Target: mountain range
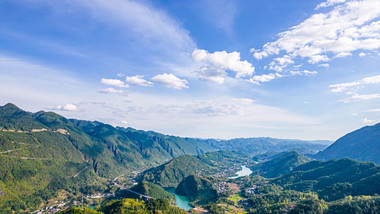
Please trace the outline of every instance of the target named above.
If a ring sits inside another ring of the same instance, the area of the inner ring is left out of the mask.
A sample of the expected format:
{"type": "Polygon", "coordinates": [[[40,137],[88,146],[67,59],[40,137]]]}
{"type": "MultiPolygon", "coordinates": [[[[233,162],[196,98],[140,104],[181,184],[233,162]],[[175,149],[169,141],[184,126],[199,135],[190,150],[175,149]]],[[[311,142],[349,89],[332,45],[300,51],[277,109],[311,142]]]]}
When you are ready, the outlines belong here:
{"type": "Polygon", "coordinates": [[[372,126],[367,126],[347,134],[339,139],[327,148],[314,156],[314,158],[325,160],[345,158],[350,158],[362,161],[372,161],[380,165],[380,123],[372,126]]]}
{"type": "MultiPolygon", "coordinates": [[[[169,166],[175,164],[177,157],[186,158],[196,175],[196,170],[206,168],[205,172],[215,175],[218,169],[222,169],[230,164],[248,160],[257,154],[272,153],[278,153],[290,150],[297,150],[304,154],[311,154],[323,150],[331,142],[325,141],[309,141],[266,138],[244,138],[225,140],[190,138],[166,135],[151,131],[142,131],[131,128],[117,127],[95,121],[68,119],[53,112],[40,111],[36,113],[31,113],[23,110],[11,103],[0,107],[0,211],[13,210],[26,210],[39,206],[47,200],[56,196],[60,191],[73,196],[79,193],[89,194],[110,188],[109,183],[117,176],[124,173],[140,172],[162,164],[162,172],[169,166]],[[219,150],[226,150],[234,152],[223,152],[219,150]]],[[[345,157],[378,162],[379,142],[379,125],[371,127],[366,127],[343,137],[322,152],[318,153],[315,157],[319,159],[325,159],[345,157]]],[[[144,173],[147,177],[151,173],[155,180],[149,180],[155,183],[168,183],[173,182],[165,186],[175,186],[191,173],[178,173],[179,177],[175,179],[166,176],[168,181],[165,181],[165,173],[160,177],[156,177],[158,167],[144,173]]],[[[290,164],[292,168],[297,166],[290,164]]]]}

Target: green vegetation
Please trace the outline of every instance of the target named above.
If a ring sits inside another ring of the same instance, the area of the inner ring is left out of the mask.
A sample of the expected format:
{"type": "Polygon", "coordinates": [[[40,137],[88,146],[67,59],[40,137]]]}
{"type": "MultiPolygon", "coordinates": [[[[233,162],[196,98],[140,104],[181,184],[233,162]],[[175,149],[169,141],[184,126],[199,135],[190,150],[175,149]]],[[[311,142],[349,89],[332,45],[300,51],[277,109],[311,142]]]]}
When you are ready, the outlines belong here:
{"type": "Polygon", "coordinates": [[[186,155],[175,158],[164,164],[146,171],[139,176],[139,179],[149,181],[157,184],[163,187],[175,187],[186,177],[190,175],[225,177],[233,175],[240,168],[242,164],[249,165],[247,166],[254,164],[249,158],[239,153],[227,151],[218,151],[216,152],[211,152],[195,156],[186,155]]]}
{"type": "Polygon", "coordinates": [[[169,136],[156,133],[139,131],[132,129],[117,128],[97,122],[69,120],[55,113],[42,111],[35,113],[26,112],[11,103],[0,108],[0,212],[6,212],[15,211],[20,213],[32,211],[44,205],[48,199],[57,197],[59,192],[66,191],[66,197],[75,198],[82,194],[103,193],[108,187],[109,181],[115,177],[121,172],[130,172],[144,168],[148,168],[165,162],[177,156],[185,154],[198,154],[215,149],[202,140],[169,136]]]}
{"type": "Polygon", "coordinates": [[[342,213],[349,214],[375,214],[380,212],[380,197],[362,196],[355,197],[349,196],[348,195],[345,199],[341,200],[335,202],[330,204],[328,209],[327,214],[338,214],[342,213]]]}
{"type": "Polygon", "coordinates": [[[83,208],[76,207],[72,207],[64,211],[59,212],[56,214],[103,214],[103,212],[99,212],[95,210],[90,209],[85,207],[83,208]]]}
{"type": "MultiPolygon", "coordinates": [[[[189,197],[193,205],[201,206],[213,213],[229,212],[240,213],[247,211],[254,213],[374,213],[378,212],[380,188],[380,167],[373,163],[356,161],[348,159],[325,161],[313,161],[295,152],[274,153],[294,148],[305,153],[315,151],[325,146],[296,140],[283,140],[268,138],[235,139],[227,141],[205,140],[170,136],[127,128],[114,127],[98,122],[70,120],[51,112],[43,112],[31,113],[23,111],[11,103],[0,108],[0,213],[29,213],[40,208],[62,201],[78,201],[79,197],[99,193],[104,193],[116,190],[111,181],[118,175],[125,172],[129,173],[127,181],[133,183],[133,174],[145,169],[159,165],[140,174],[139,183],[132,190],[154,197],[145,202],[133,199],[127,199],[108,201],[96,210],[84,209],[74,207],[60,213],[185,213],[185,211],[169,205],[175,198],[160,187],[177,187],[176,193],[189,197]],[[227,178],[240,169],[241,164],[251,168],[259,175],[248,176],[233,180],[227,178]],[[255,165],[249,156],[270,152],[261,156],[256,160],[271,160],[255,165]],[[213,151],[223,149],[245,152],[247,156],[231,151],[213,151]]],[[[353,158],[373,160],[379,156],[378,130],[380,125],[367,127],[343,137],[325,151],[335,149],[350,142],[348,147],[356,148],[363,134],[363,153],[349,150],[345,154],[354,154],[353,158]]],[[[102,197],[88,200],[88,204],[101,203],[102,197]]]]}
{"type": "Polygon", "coordinates": [[[175,203],[175,199],[174,195],[171,194],[166,191],[161,187],[155,184],[146,181],[142,181],[132,188],[130,189],[132,190],[141,193],[141,194],[150,196],[157,199],[165,199],[169,201],[169,202],[173,204],[175,203]]]}
{"type": "Polygon", "coordinates": [[[257,138],[238,138],[229,140],[213,141],[208,142],[213,146],[219,148],[220,150],[235,151],[248,155],[253,156],[260,154],[271,153],[276,153],[283,152],[291,150],[296,150],[305,154],[311,154],[316,153],[326,148],[326,144],[331,143],[328,141],[308,141],[298,140],[278,139],[266,137],[261,137],[257,138]]]}
{"type": "Polygon", "coordinates": [[[255,165],[251,168],[254,174],[259,174],[264,177],[271,178],[288,173],[294,169],[296,167],[307,162],[311,161],[311,158],[306,157],[302,155],[301,155],[294,151],[289,151],[291,152],[284,152],[274,156],[271,160],[255,165]]]}
{"type": "Polygon", "coordinates": [[[167,214],[186,214],[186,211],[176,207],[171,206],[167,200],[163,199],[150,199],[146,202],[135,199],[124,199],[120,200],[113,200],[108,202],[99,208],[98,210],[106,214],[119,213],[124,214],[122,213],[150,214],[154,214],[158,213],[167,214]]]}
{"type": "Polygon", "coordinates": [[[92,210],[87,208],[83,208],[73,207],[63,211],[56,213],[59,214],[117,214],[159,214],[157,213],[164,214],[186,214],[186,211],[176,207],[171,206],[167,200],[163,199],[150,199],[146,202],[136,199],[126,198],[119,200],[112,200],[107,202],[100,207],[95,210],[92,210]]]}
{"type": "Polygon", "coordinates": [[[192,205],[202,205],[207,204],[211,202],[216,202],[218,198],[217,192],[212,186],[215,181],[213,178],[208,178],[200,177],[193,175],[189,175],[191,176],[186,177],[178,186],[175,191],[177,194],[187,196],[192,203],[192,205]]]}
{"type": "Polygon", "coordinates": [[[339,139],[334,143],[323,151],[314,156],[315,158],[323,160],[337,159],[346,158],[350,158],[361,161],[372,161],[380,165],[380,123],[372,126],[367,126],[350,133],[344,136],[339,139]]]}
{"type": "Polygon", "coordinates": [[[321,198],[327,201],[333,201],[349,195],[372,195],[380,193],[380,167],[370,162],[361,162],[350,159],[342,159],[338,160],[333,160],[324,162],[320,161],[312,161],[297,167],[290,173],[277,178],[272,181],[273,183],[281,186],[287,189],[291,189],[304,192],[311,192],[309,191],[317,192],[320,197],[321,198]]]}
{"type": "Polygon", "coordinates": [[[265,194],[254,195],[250,197],[247,201],[247,203],[250,208],[250,213],[260,214],[269,213],[323,213],[328,207],[326,203],[322,200],[319,200],[317,195],[310,193],[304,193],[293,191],[282,191],[278,192],[272,192],[265,194]]]}

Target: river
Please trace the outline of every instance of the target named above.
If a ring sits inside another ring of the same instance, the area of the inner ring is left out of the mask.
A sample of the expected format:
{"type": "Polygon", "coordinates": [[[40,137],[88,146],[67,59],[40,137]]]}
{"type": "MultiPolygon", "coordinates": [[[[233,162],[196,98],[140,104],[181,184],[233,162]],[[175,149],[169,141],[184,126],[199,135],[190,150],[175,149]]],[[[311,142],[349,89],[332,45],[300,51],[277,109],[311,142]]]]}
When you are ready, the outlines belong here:
{"type": "Polygon", "coordinates": [[[178,207],[184,209],[187,211],[191,209],[192,208],[189,204],[190,202],[186,196],[182,196],[175,193],[175,189],[177,188],[170,188],[166,189],[166,191],[174,195],[176,199],[177,208],[178,207]]]}
{"type": "MultiPolygon", "coordinates": [[[[175,193],[175,189],[177,188],[169,188],[165,190],[174,195],[176,199],[177,208],[178,207],[184,209],[188,211],[192,208],[189,204],[190,202],[186,196],[182,196],[175,193]]],[[[248,175],[249,175],[253,172],[250,169],[243,165],[242,164],[242,169],[235,174],[238,176],[231,177],[229,178],[234,179],[248,175]]]]}
{"type": "Polygon", "coordinates": [[[242,169],[240,171],[236,172],[236,174],[237,176],[230,177],[230,179],[234,179],[245,176],[250,175],[252,172],[250,169],[243,165],[242,164],[242,169]]]}

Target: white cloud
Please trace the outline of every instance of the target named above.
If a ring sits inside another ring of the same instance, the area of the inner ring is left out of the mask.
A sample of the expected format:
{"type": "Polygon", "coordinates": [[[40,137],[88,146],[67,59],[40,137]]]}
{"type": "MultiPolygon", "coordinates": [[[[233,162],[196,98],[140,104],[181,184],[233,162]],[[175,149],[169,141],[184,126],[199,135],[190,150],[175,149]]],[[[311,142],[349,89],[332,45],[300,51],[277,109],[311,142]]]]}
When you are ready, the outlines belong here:
{"type": "Polygon", "coordinates": [[[77,111],[78,109],[76,105],[72,104],[67,104],[63,106],[58,106],[57,105],[56,110],[73,111],[77,111]]]}
{"type": "Polygon", "coordinates": [[[380,108],[378,109],[369,109],[364,112],[380,112],[380,108]]]}
{"type": "MultiPolygon", "coordinates": [[[[197,49],[193,51],[192,56],[194,61],[202,63],[203,70],[219,71],[221,70],[225,71],[229,70],[235,72],[235,78],[249,77],[253,74],[255,69],[252,64],[245,60],[243,61],[241,60],[240,53],[235,51],[228,54],[226,51],[217,51],[213,53],[210,53],[205,50],[201,49],[197,49]]],[[[218,78],[221,78],[220,73],[222,72],[216,72],[218,78]]]]}
{"type": "Polygon", "coordinates": [[[133,85],[137,85],[147,87],[153,86],[153,83],[142,78],[145,76],[137,75],[135,76],[127,76],[126,78],[126,82],[133,85]]]}
{"type": "Polygon", "coordinates": [[[310,76],[315,75],[319,72],[315,71],[304,70],[302,71],[290,71],[289,73],[292,75],[301,75],[310,76]]]}
{"type": "Polygon", "coordinates": [[[258,85],[264,82],[268,82],[276,78],[276,74],[270,73],[271,74],[256,75],[252,77],[249,81],[253,83],[258,84],[258,85]]]}
{"type": "Polygon", "coordinates": [[[123,88],[127,88],[130,86],[126,84],[122,81],[118,79],[108,79],[102,78],[101,80],[101,84],[102,83],[106,85],[109,85],[123,88]]]}
{"type": "Polygon", "coordinates": [[[325,2],[323,2],[316,6],[318,7],[315,8],[316,10],[321,8],[328,7],[341,3],[343,3],[347,0],[328,0],[325,2]]]}
{"type": "Polygon", "coordinates": [[[362,52],[358,54],[360,55],[358,56],[363,57],[367,55],[367,54],[362,52]]]}
{"type": "Polygon", "coordinates": [[[188,88],[187,84],[188,84],[187,80],[183,79],[181,79],[172,74],[169,74],[165,73],[163,74],[154,76],[152,79],[153,80],[169,88],[180,89],[184,88],[188,88]]]}
{"type": "Polygon", "coordinates": [[[105,88],[107,89],[103,89],[99,92],[103,93],[110,94],[119,94],[124,92],[123,90],[119,90],[112,88],[105,88]]]}
{"type": "Polygon", "coordinates": [[[335,57],[336,58],[343,58],[348,56],[352,56],[352,53],[348,52],[342,52],[338,53],[335,57]]]}
{"type": "Polygon", "coordinates": [[[329,64],[325,63],[326,64],[319,64],[318,67],[322,67],[327,68],[329,67],[329,64]]]}
{"type": "Polygon", "coordinates": [[[316,64],[320,62],[325,62],[329,61],[329,58],[325,55],[312,55],[308,61],[311,64],[316,64]]]}
{"type": "Polygon", "coordinates": [[[352,88],[352,87],[356,87],[364,85],[375,84],[379,84],[380,82],[380,75],[375,76],[367,77],[357,81],[350,82],[338,84],[329,85],[329,88],[330,86],[332,92],[341,92],[346,91],[352,88]]]}
{"type": "Polygon", "coordinates": [[[285,56],[277,58],[276,58],[268,65],[270,66],[269,69],[274,70],[278,72],[284,71],[283,70],[283,68],[291,64],[294,64],[294,61],[287,55],[285,55],[285,56]]]}
{"type": "Polygon", "coordinates": [[[319,7],[336,6],[324,13],[318,13],[313,15],[298,25],[292,27],[288,30],[278,34],[279,38],[275,41],[266,43],[260,51],[256,51],[253,55],[256,59],[261,59],[273,55],[284,53],[284,56],[289,56],[292,60],[296,58],[306,58],[310,64],[315,64],[321,62],[326,62],[335,56],[346,56],[357,50],[375,51],[380,48],[380,0],[363,0],[339,1],[335,0],[322,3],[319,7]],[[334,5],[341,2],[342,4],[334,5]]]}
{"type": "Polygon", "coordinates": [[[363,118],[362,123],[369,125],[373,125],[380,122],[380,121],[372,120],[365,118],[363,118]]]}
{"type": "Polygon", "coordinates": [[[349,103],[353,102],[364,101],[376,99],[380,99],[380,94],[364,94],[362,95],[356,94],[342,100],[345,103],[349,103]]]}
{"type": "Polygon", "coordinates": [[[227,76],[227,72],[221,69],[212,68],[206,67],[201,67],[199,71],[199,78],[202,80],[204,80],[217,83],[220,84],[224,83],[225,79],[227,76]]]}

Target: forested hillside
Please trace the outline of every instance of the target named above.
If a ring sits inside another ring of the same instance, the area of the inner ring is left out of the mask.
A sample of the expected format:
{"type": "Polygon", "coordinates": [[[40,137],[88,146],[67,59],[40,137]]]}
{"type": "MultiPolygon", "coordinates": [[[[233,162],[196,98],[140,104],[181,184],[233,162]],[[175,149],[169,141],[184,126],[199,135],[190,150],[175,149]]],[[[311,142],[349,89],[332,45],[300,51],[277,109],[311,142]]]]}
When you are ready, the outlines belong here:
{"type": "Polygon", "coordinates": [[[323,160],[337,159],[344,158],[350,158],[355,159],[361,161],[372,161],[380,165],[380,123],[372,126],[367,126],[352,132],[344,136],[339,139],[334,143],[324,150],[315,155],[315,158],[323,160]]]}
{"type": "Polygon", "coordinates": [[[272,183],[281,186],[285,189],[289,189],[306,192],[311,191],[316,192],[320,198],[329,201],[337,200],[349,195],[369,195],[380,194],[380,167],[373,163],[369,162],[361,162],[350,159],[339,159],[341,160],[319,161],[312,161],[296,167],[292,172],[274,179],[272,183]]]}
{"type": "Polygon", "coordinates": [[[242,164],[246,164],[249,165],[253,163],[248,157],[236,152],[222,151],[212,152],[196,156],[185,155],[176,158],[166,163],[154,168],[147,170],[139,175],[139,179],[152,182],[164,187],[175,187],[185,178],[190,175],[209,176],[214,175],[212,176],[218,177],[232,175],[239,170],[242,164]]]}
{"type": "Polygon", "coordinates": [[[115,177],[122,172],[131,172],[138,169],[151,167],[169,160],[177,156],[185,154],[199,154],[216,149],[200,140],[168,136],[152,132],[145,132],[132,129],[117,128],[97,122],[70,120],[52,112],[43,112],[31,113],[23,111],[13,104],[8,104],[0,108],[0,210],[26,210],[39,206],[42,201],[56,196],[59,191],[65,190],[71,194],[85,193],[106,188],[107,180],[115,177]]]}
{"type": "MultiPolygon", "coordinates": [[[[130,128],[115,127],[99,122],[68,119],[55,113],[42,111],[35,113],[26,112],[11,103],[0,108],[0,210],[30,210],[39,206],[51,198],[59,196],[66,197],[75,197],[81,194],[91,194],[95,192],[102,192],[109,188],[112,179],[123,173],[130,173],[153,167],[166,162],[170,163],[165,168],[181,168],[186,158],[188,169],[174,171],[162,170],[161,175],[147,180],[166,186],[175,186],[184,178],[191,174],[196,174],[203,171],[211,175],[221,176],[234,173],[242,163],[246,161],[246,157],[230,153],[217,152],[201,155],[208,152],[226,148],[227,141],[208,140],[170,136],[150,131],[141,131],[130,128]],[[185,156],[179,160],[173,159],[182,155],[200,155],[196,157],[185,156]]],[[[316,145],[305,142],[299,142],[288,144],[276,143],[283,148],[299,147],[312,149],[321,147],[321,145],[316,145]]],[[[261,153],[268,150],[253,146],[248,138],[249,150],[255,153],[261,153]]],[[[261,141],[262,145],[270,141],[261,141]]]]}
{"type": "Polygon", "coordinates": [[[258,174],[265,177],[270,178],[289,173],[291,171],[296,167],[309,161],[311,161],[311,158],[301,155],[294,151],[289,151],[291,152],[285,152],[275,155],[271,160],[257,164],[252,167],[253,173],[254,174],[258,174]]]}

